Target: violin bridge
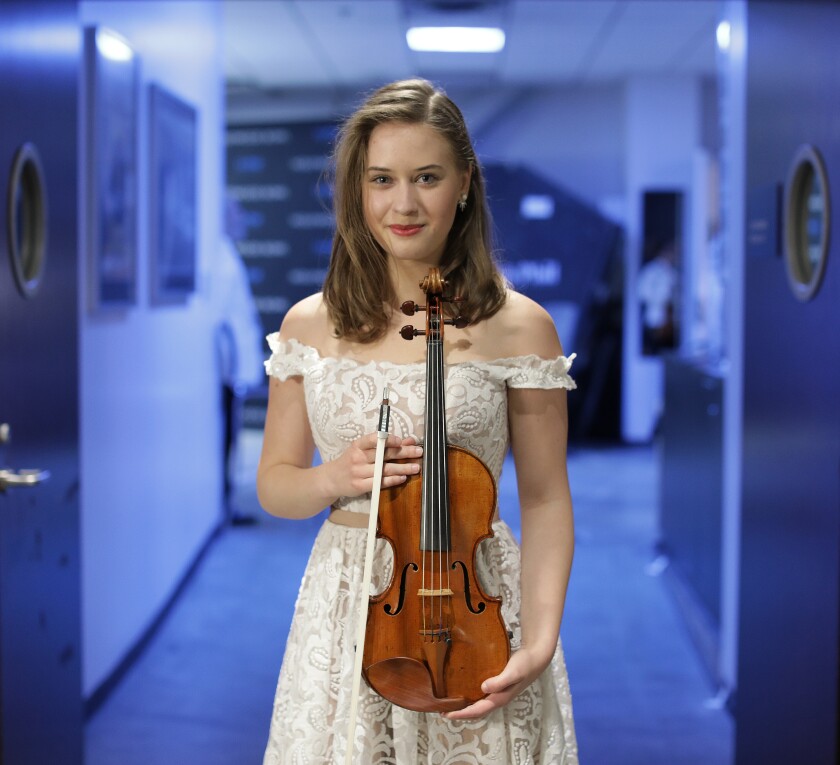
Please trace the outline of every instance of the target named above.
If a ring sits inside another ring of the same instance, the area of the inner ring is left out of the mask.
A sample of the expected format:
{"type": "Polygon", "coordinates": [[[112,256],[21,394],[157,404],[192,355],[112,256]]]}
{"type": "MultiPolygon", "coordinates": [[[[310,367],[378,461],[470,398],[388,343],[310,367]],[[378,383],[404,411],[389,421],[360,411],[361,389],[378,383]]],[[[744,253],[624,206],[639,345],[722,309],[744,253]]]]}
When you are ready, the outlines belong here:
{"type": "Polygon", "coordinates": [[[440,589],[435,589],[419,588],[416,594],[421,597],[453,596],[454,594],[452,590],[448,588],[440,589]]]}

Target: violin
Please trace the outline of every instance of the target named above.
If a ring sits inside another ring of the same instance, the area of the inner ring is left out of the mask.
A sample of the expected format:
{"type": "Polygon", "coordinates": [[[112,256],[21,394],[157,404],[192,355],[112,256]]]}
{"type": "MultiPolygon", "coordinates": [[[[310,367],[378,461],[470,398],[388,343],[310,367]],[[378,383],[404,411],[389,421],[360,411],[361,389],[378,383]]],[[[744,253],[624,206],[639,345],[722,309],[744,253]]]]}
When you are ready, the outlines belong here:
{"type": "Polygon", "coordinates": [[[461,298],[443,298],[445,283],[436,267],[431,269],[420,285],[427,297],[426,307],[408,301],[401,306],[404,314],[426,311],[426,331],[407,325],[400,332],[405,339],[426,335],[426,400],[424,454],[420,474],[409,477],[402,485],[382,490],[376,535],[389,543],[394,553],[394,573],[386,589],[369,601],[362,665],[363,676],[374,691],[396,705],[419,712],[446,712],[463,708],[486,696],[479,688],[484,679],[500,673],[510,658],[509,635],[501,614],[501,598],[486,595],[476,574],[475,558],[479,542],[493,536],[492,524],[497,496],[495,481],[488,467],[469,450],[446,443],[445,386],[443,355],[444,324],[462,328],[468,324],[464,318],[444,319],[443,303],[461,303],[461,298]]]}

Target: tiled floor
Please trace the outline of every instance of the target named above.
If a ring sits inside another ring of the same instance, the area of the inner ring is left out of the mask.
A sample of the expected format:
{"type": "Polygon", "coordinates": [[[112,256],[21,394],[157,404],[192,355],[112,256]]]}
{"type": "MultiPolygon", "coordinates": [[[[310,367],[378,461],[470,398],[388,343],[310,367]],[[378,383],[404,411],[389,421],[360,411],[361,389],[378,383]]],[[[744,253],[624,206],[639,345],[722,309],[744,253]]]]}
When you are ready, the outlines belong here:
{"type": "MultiPolygon", "coordinates": [[[[572,688],[582,765],[728,765],[732,759],[732,726],[727,714],[708,702],[713,694],[661,579],[648,574],[655,534],[657,467],[650,448],[573,450],[569,463],[576,514],[577,550],[562,633],[572,688]]],[[[256,526],[228,529],[212,547],[183,596],[144,655],[87,726],[87,765],[248,765],[261,762],[277,674],[298,584],[319,519],[299,523],[262,517],[256,526]]],[[[255,509],[253,490],[247,487],[258,439],[247,434],[241,454],[239,499],[243,508],[255,509]]],[[[510,464],[499,489],[502,507],[516,507],[510,464]]],[[[515,528],[515,514],[505,516],[515,528]]]]}

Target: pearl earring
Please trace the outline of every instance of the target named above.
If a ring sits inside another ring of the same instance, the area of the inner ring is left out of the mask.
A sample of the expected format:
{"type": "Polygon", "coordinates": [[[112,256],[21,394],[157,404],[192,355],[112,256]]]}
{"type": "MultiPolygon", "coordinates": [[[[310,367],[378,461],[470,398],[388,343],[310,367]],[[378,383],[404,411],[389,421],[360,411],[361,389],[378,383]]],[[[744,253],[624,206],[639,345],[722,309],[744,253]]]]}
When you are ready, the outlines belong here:
{"type": "Polygon", "coordinates": [[[465,192],[461,197],[458,203],[458,207],[462,213],[466,208],[467,204],[467,195],[465,192]]]}

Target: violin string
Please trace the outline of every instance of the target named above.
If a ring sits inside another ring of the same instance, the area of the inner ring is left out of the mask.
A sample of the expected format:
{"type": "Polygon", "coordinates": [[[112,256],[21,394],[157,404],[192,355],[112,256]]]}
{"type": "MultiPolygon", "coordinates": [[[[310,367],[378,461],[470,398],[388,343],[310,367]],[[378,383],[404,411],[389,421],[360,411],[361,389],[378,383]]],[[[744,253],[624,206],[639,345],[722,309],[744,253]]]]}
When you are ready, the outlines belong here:
{"type": "MultiPolygon", "coordinates": [[[[439,545],[440,589],[444,591],[443,572],[445,570],[444,551],[448,550],[449,544],[448,536],[449,490],[447,474],[447,454],[445,404],[445,370],[443,356],[443,330],[441,325],[441,358],[439,382],[439,420],[441,431],[440,441],[441,447],[441,490],[441,518],[440,527],[441,544],[439,545]]],[[[441,595],[439,599],[440,617],[440,630],[445,630],[447,626],[445,622],[447,595],[441,595]]],[[[443,320],[443,312],[441,306],[441,323],[443,320]]]]}
{"type": "MultiPolygon", "coordinates": [[[[448,537],[449,525],[449,502],[447,466],[446,422],[445,415],[445,374],[443,360],[443,344],[441,335],[441,357],[439,387],[440,424],[441,432],[440,442],[442,447],[441,462],[441,493],[440,512],[441,516],[440,529],[441,542],[439,546],[440,590],[445,589],[442,575],[444,567],[444,550],[448,554],[449,541],[448,537]]],[[[440,616],[439,621],[441,630],[445,630],[449,626],[445,624],[445,610],[444,605],[448,596],[443,595],[439,598],[440,616]]]]}
{"type": "MultiPolygon", "coordinates": [[[[436,321],[436,314],[433,313],[432,338],[432,360],[430,392],[432,417],[429,424],[432,431],[432,453],[433,465],[430,503],[429,507],[431,526],[431,534],[429,540],[431,569],[430,574],[430,592],[434,593],[435,586],[434,579],[435,541],[437,533],[436,524],[436,505],[438,492],[438,432],[436,427],[437,419],[437,384],[438,347],[435,341],[436,321]]],[[[430,597],[430,617],[432,622],[429,629],[433,632],[436,628],[436,600],[433,593],[430,597]]],[[[434,635],[430,635],[430,639],[434,641],[434,635]]]]}
{"type": "MultiPolygon", "coordinates": [[[[451,509],[448,476],[448,453],[446,447],[444,449],[444,460],[443,464],[445,480],[444,483],[444,489],[446,502],[445,515],[446,530],[444,535],[446,544],[446,591],[451,593],[451,568],[450,563],[451,537],[451,509]]],[[[444,444],[446,444],[446,423],[445,394],[446,376],[444,373],[442,381],[442,419],[444,431],[444,444]]],[[[451,603],[452,595],[447,595],[449,605],[446,628],[448,638],[451,625],[451,603]]]]}
{"type": "Polygon", "coordinates": [[[422,612],[422,631],[424,641],[428,639],[427,602],[426,593],[429,587],[427,580],[428,514],[427,509],[430,490],[430,482],[432,473],[430,469],[432,454],[432,435],[430,431],[430,401],[431,347],[427,342],[426,390],[425,442],[424,447],[421,513],[422,592],[421,600],[422,612]]]}
{"type": "MultiPolygon", "coordinates": [[[[441,585],[440,576],[440,542],[441,484],[441,459],[440,448],[441,444],[440,419],[440,380],[441,356],[439,312],[436,312],[435,354],[434,377],[434,406],[436,415],[434,419],[436,463],[435,480],[435,495],[434,534],[438,573],[437,582],[434,590],[438,592],[441,585]]],[[[440,625],[440,597],[438,593],[433,602],[435,608],[436,634],[436,639],[439,639],[440,625]]]]}

